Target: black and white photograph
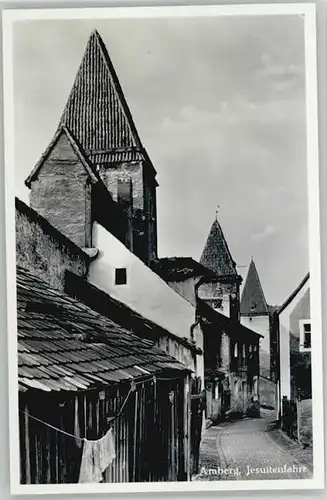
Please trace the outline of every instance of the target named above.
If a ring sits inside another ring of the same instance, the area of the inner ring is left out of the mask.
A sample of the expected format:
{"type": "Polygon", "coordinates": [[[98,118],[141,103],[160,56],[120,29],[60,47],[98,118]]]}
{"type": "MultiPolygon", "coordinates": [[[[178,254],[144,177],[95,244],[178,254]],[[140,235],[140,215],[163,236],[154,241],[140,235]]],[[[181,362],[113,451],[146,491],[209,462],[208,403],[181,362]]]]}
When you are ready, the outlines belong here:
{"type": "Polygon", "coordinates": [[[7,271],[9,398],[10,424],[11,493],[76,493],[283,489],[320,489],[324,483],[319,206],[319,184],[315,9],[313,4],[238,6],[7,10],[3,14],[7,271]]]}

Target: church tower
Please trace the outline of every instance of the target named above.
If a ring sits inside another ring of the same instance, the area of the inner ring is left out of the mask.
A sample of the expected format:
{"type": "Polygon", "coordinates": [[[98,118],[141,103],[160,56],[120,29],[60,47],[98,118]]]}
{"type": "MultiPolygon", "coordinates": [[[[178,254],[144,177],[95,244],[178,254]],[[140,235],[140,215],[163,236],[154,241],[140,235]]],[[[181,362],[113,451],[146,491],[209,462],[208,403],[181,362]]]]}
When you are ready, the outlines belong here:
{"type": "Polygon", "coordinates": [[[262,335],[263,337],[260,344],[260,375],[270,378],[270,318],[269,311],[259,277],[253,258],[251,259],[241,298],[240,313],[241,311],[241,323],[247,327],[262,335]]]}
{"type": "Polygon", "coordinates": [[[239,313],[240,295],[239,291],[242,280],[236,269],[236,264],[232,257],[220,224],[216,218],[211,227],[200,261],[201,264],[213,271],[216,275],[216,279],[199,287],[198,296],[207,302],[212,308],[236,321],[239,321],[239,313]]]}
{"type": "Polygon", "coordinates": [[[156,172],[148,155],[141,142],[117,76],[107,50],[102,39],[97,31],[93,31],[90,37],[67,102],[61,117],[55,140],[26,181],[26,185],[31,188],[30,201],[31,206],[68,236],[81,246],[88,246],[90,236],[81,236],[82,226],[88,228],[96,215],[105,226],[107,219],[116,218],[116,212],[111,202],[99,204],[99,192],[102,192],[102,201],[109,197],[104,195],[104,187],[111,199],[119,206],[129,223],[123,227],[129,234],[123,238],[125,244],[148,265],[157,255],[156,186],[156,172]],[[70,229],[72,217],[82,222],[72,233],[70,229]],[[78,163],[83,158],[84,171],[78,163]],[[90,169],[85,175],[85,165],[90,169]],[[97,185],[97,189],[93,189],[91,185],[97,185]],[[90,181],[90,171],[93,177],[90,181]]]}

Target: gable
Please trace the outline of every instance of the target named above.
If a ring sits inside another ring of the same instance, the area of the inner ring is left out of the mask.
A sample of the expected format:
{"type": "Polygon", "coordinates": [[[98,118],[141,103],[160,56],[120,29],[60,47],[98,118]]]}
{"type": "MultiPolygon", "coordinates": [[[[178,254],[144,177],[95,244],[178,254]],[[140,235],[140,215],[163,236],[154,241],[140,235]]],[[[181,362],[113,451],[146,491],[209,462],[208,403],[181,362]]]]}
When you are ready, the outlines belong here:
{"type": "Polygon", "coordinates": [[[310,313],[310,283],[308,278],[305,282],[302,282],[301,287],[298,288],[296,292],[291,295],[288,301],[285,302],[285,306],[282,306],[278,314],[280,319],[280,322],[290,328],[290,324],[291,318],[297,317],[297,320],[302,319],[308,319],[307,315],[310,313]]]}
{"type": "Polygon", "coordinates": [[[98,182],[99,179],[89,164],[80,147],[66,127],[60,127],[44,153],[25,182],[26,186],[30,188],[32,182],[36,180],[40,175],[48,175],[63,174],[67,175],[72,174],[76,175],[79,168],[79,172],[88,176],[92,182],[98,182]]]}
{"type": "Polygon", "coordinates": [[[70,143],[66,134],[62,133],[47,156],[44,160],[41,167],[38,172],[38,176],[43,176],[59,174],[64,175],[88,175],[80,159],[70,143]]]}
{"type": "Polygon", "coordinates": [[[294,301],[293,307],[290,311],[289,315],[290,321],[290,332],[298,338],[300,334],[300,320],[305,320],[310,319],[310,290],[308,287],[303,295],[298,301],[294,301]]]}

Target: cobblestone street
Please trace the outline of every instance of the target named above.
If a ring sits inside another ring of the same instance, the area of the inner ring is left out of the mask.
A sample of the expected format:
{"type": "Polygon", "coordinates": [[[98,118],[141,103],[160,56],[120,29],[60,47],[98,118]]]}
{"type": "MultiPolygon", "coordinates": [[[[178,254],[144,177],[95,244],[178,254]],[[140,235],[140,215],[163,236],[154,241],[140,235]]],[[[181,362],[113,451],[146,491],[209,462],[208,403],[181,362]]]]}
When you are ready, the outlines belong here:
{"type": "Polygon", "coordinates": [[[200,453],[199,474],[192,479],[197,481],[234,480],[267,480],[312,478],[312,472],[310,456],[311,452],[304,454],[299,445],[295,444],[281,434],[279,430],[272,430],[271,424],[273,419],[268,416],[258,419],[244,419],[229,423],[223,423],[218,426],[212,426],[205,431],[202,439],[200,453]],[[306,458],[302,461],[302,456],[306,458]]]}

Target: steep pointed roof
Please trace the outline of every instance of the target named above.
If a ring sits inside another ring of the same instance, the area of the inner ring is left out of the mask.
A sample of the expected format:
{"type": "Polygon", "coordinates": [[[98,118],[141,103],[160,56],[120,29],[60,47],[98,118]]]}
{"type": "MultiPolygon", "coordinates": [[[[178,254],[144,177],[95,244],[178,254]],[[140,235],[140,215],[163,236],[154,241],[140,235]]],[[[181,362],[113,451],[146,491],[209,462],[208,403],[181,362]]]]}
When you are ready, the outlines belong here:
{"type": "Polygon", "coordinates": [[[200,261],[200,263],[204,266],[215,272],[216,275],[220,277],[239,277],[236,268],[236,264],[232,257],[226,241],[221,227],[217,219],[212,224],[200,261]]]}
{"type": "Polygon", "coordinates": [[[60,125],[56,133],[43,154],[28,177],[25,181],[26,187],[31,187],[31,183],[38,177],[39,172],[47,158],[48,158],[57,145],[61,144],[61,148],[65,153],[66,157],[65,159],[62,154],[62,160],[68,159],[68,156],[71,160],[72,153],[80,160],[93,183],[100,181],[98,175],[93,167],[89,162],[85,154],[80,145],[73,136],[66,126],[60,125]]]}
{"type": "Polygon", "coordinates": [[[65,125],[79,141],[91,162],[95,164],[104,164],[145,159],[149,162],[154,172],[154,168],[143,147],[116,73],[104,43],[98,32],[94,29],[89,39],[71,91],[60,121],[60,125],[65,125]]]}
{"type": "Polygon", "coordinates": [[[264,294],[259,277],[255,264],[252,258],[250,264],[242,294],[241,299],[240,309],[241,315],[268,315],[269,311],[264,294]]]}

